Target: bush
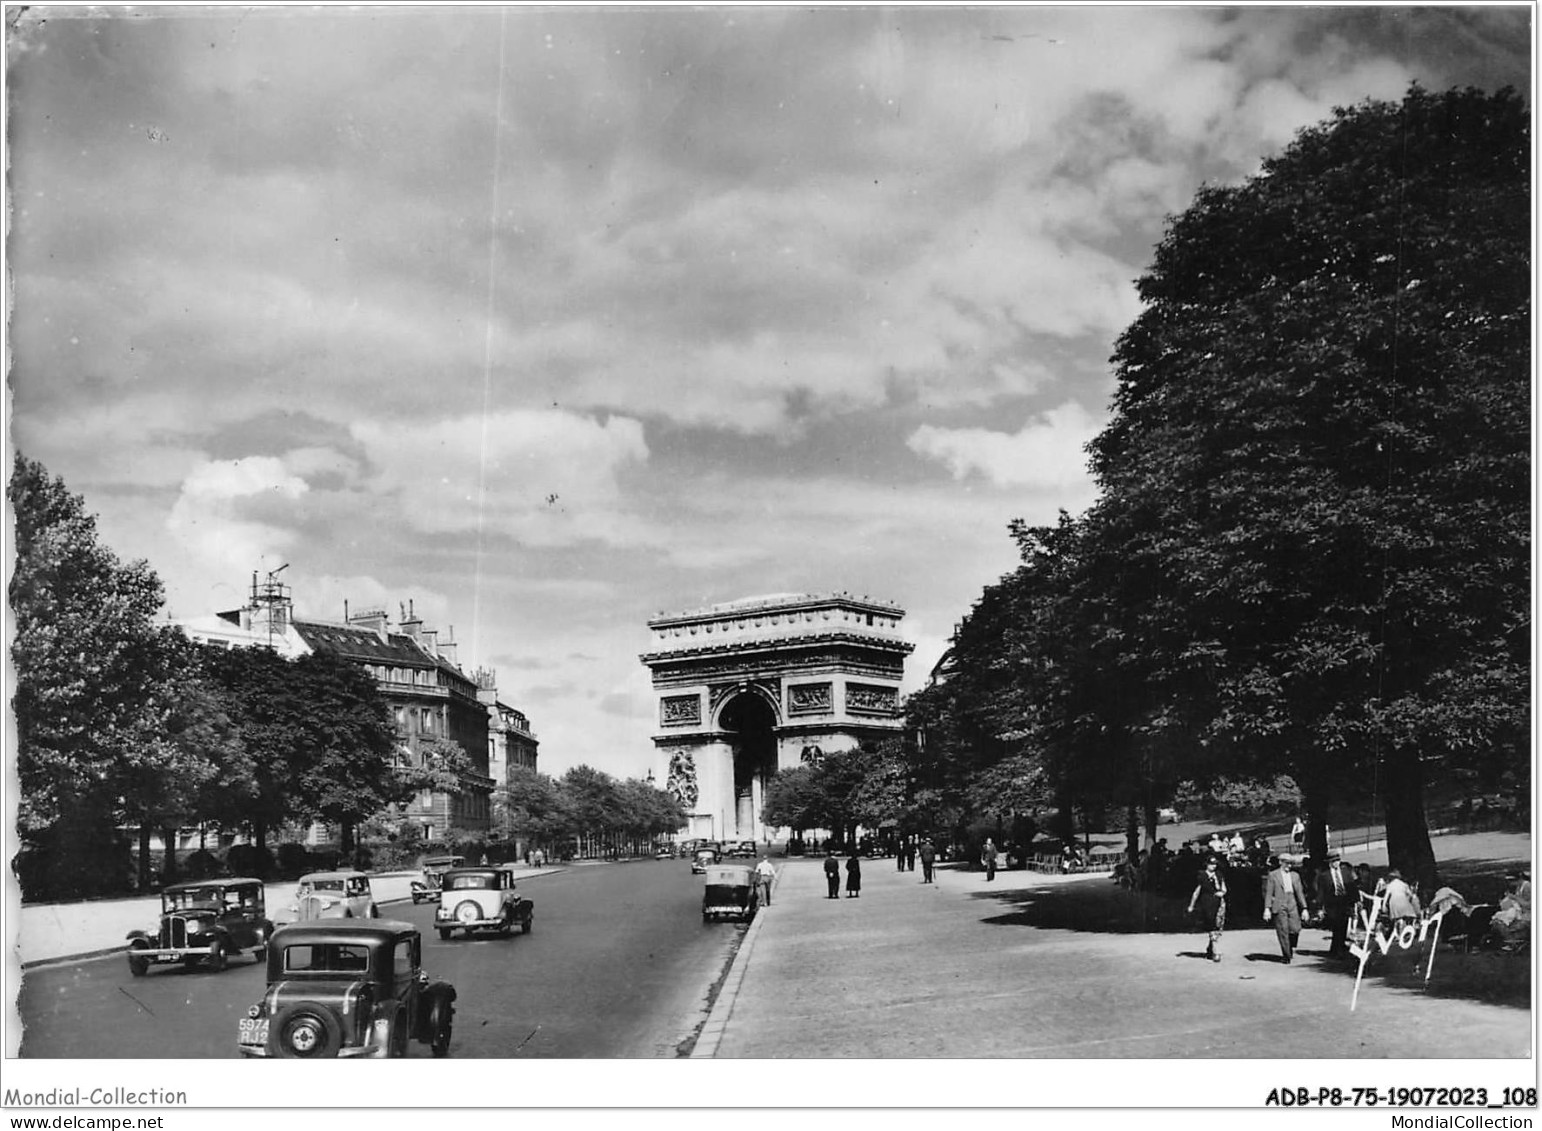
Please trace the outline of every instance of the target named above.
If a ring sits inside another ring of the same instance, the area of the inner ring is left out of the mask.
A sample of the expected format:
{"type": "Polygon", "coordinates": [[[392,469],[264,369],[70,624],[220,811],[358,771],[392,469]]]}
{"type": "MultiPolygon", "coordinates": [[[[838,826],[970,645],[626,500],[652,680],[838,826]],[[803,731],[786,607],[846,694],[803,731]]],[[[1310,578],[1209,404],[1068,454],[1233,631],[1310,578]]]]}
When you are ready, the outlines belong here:
{"type": "Polygon", "coordinates": [[[223,868],[217,857],[206,849],[199,849],[190,854],[182,862],[179,870],[181,879],[192,881],[206,879],[222,874],[223,868]]]}
{"type": "Polygon", "coordinates": [[[24,902],[45,902],[124,894],[133,890],[135,872],[133,851],[128,843],[117,840],[106,831],[83,828],[65,829],[56,826],[37,834],[12,862],[24,902]]]}
{"type": "Polygon", "coordinates": [[[313,870],[311,854],[303,845],[289,842],[278,845],[277,854],[277,870],[284,879],[297,879],[302,875],[313,870]]]}
{"type": "Polygon", "coordinates": [[[230,847],[226,854],[226,867],[233,876],[248,876],[263,879],[267,879],[277,874],[277,866],[272,851],[265,846],[259,849],[255,844],[237,844],[230,847]]]}

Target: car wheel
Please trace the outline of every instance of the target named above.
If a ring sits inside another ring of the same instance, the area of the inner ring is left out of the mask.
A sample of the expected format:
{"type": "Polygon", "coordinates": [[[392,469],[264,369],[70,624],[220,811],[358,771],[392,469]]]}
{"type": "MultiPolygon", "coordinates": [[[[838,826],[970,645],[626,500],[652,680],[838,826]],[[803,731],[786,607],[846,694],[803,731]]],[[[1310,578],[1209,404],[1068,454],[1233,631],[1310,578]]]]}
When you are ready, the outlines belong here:
{"type": "Polygon", "coordinates": [[[267,950],[267,931],[259,928],[254,934],[253,941],[250,949],[257,963],[261,964],[265,961],[267,950]]]}
{"type": "Polygon", "coordinates": [[[369,917],[376,919],[381,918],[378,906],[372,903],[369,910],[369,917]]]}
{"type": "Polygon", "coordinates": [[[454,1007],[447,995],[441,993],[434,996],[429,1006],[429,1016],[430,1044],[432,1055],[437,1058],[445,1057],[448,1053],[452,1036],[454,1007]]]}
{"type": "Polygon", "coordinates": [[[310,1004],[299,1004],[288,1007],[279,1014],[270,1028],[269,1050],[272,1055],[281,1058],[320,1059],[336,1057],[341,1046],[341,1027],[335,1014],[326,1007],[310,1004]]]}
{"type": "Polygon", "coordinates": [[[442,927],[437,930],[441,941],[449,941],[452,934],[452,928],[442,927]]]}
{"type": "Polygon", "coordinates": [[[533,913],[524,918],[521,926],[522,934],[529,935],[533,930],[533,913]]]}
{"type": "Polygon", "coordinates": [[[215,972],[223,971],[227,964],[227,954],[223,940],[215,939],[204,962],[208,969],[215,972]]]}
{"type": "Polygon", "coordinates": [[[475,902],[468,899],[457,904],[452,916],[460,923],[468,926],[480,918],[482,914],[481,907],[475,902]]]}
{"type": "Polygon", "coordinates": [[[146,975],[150,964],[148,958],[141,955],[136,955],[134,951],[143,951],[149,949],[145,946],[137,943],[130,947],[128,958],[128,964],[130,972],[133,977],[142,977],[146,975]]]}

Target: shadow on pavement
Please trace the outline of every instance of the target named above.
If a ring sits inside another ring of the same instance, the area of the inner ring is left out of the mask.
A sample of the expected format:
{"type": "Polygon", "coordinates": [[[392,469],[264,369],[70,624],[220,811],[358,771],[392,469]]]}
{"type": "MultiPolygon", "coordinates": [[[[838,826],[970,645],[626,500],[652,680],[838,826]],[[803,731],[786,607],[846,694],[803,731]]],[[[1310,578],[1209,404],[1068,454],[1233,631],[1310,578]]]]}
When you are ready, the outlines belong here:
{"type": "MultiPolygon", "coordinates": [[[[1529,1010],[1531,995],[1531,962],[1528,956],[1490,952],[1460,953],[1443,946],[1436,955],[1428,985],[1423,979],[1430,952],[1422,947],[1408,952],[1374,953],[1367,964],[1362,987],[1377,986],[1421,993],[1434,997],[1475,1001],[1529,1010]]],[[[1305,965],[1318,976],[1339,978],[1353,983],[1358,967],[1358,959],[1329,959],[1325,950],[1299,952],[1315,959],[1305,965]]]]}
{"type": "MultiPolygon", "coordinates": [[[[1196,934],[1200,928],[1186,912],[1187,900],[1148,892],[1132,892],[1103,877],[1042,886],[1021,887],[1022,877],[1012,876],[1014,886],[970,893],[971,899],[1003,903],[1009,910],[981,921],[992,924],[1115,934],[1196,934]]],[[[1237,924],[1228,923],[1227,933],[1263,928],[1266,924],[1244,921],[1237,924]]]]}
{"type": "MultiPolygon", "coordinates": [[[[1023,876],[1014,874],[1012,886],[969,893],[971,899],[1003,904],[1003,912],[981,920],[987,924],[1107,934],[1184,934],[1204,940],[1185,910],[1186,900],[1149,893],[1131,892],[1107,880],[1095,879],[1040,886],[1022,886],[1023,876]]],[[[1488,952],[1460,953],[1443,946],[1437,955],[1427,988],[1422,979],[1429,952],[1374,954],[1366,967],[1365,982],[1448,998],[1479,1001],[1519,1008],[1530,1008],[1532,966],[1528,956],[1488,952]]],[[[1357,961],[1329,959],[1326,946],[1298,947],[1295,964],[1317,975],[1354,981],[1357,961]]],[[[1280,953],[1272,945],[1272,925],[1246,918],[1242,923],[1228,922],[1225,939],[1267,932],[1271,946],[1240,955],[1247,963],[1282,964],[1280,953]]],[[[1465,874],[1484,873],[1494,866],[1488,861],[1462,861],[1481,867],[1465,874]]],[[[1177,952],[1180,957],[1205,958],[1202,950],[1187,949],[1177,952]]],[[[1229,957],[1233,945],[1223,941],[1222,954],[1229,957]]],[[[1451,874],[1459,874],[1460,864],[1451,860],[1451,874]]]]}

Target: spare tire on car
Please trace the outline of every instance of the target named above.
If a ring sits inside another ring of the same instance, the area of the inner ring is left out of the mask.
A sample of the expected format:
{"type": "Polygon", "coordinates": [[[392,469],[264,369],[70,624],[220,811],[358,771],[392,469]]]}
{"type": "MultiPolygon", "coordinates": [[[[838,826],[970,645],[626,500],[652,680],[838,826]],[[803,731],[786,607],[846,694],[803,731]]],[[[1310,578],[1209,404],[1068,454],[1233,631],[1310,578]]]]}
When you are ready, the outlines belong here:
{"type": "Polygon", "coordinates": [[[341,1025],[336,1015],[330,1008],[312,1003],[300,1003],[283,1008],[270,1026],[268,1041],[270,1055],[281,1058],[317,1059],[336,1058],[341,1046],[341,1025]]]}

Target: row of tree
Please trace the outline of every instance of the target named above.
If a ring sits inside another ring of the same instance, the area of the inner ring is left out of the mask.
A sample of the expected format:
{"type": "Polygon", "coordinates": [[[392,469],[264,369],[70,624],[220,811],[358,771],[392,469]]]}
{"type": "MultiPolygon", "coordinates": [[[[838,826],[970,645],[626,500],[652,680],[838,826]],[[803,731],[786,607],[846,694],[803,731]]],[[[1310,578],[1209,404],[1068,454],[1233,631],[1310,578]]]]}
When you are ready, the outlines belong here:
{"type": "MultiPolygon", "coordinates": [[[[1089,447],[1100,500],[1085,513],[1042,527],[1012,523],[1022,566],[985,591],[959,629],[940,680],[908,701],[911,740],[882,763],[883,781],[905,782],[900,809],[1058,815],[1115,808],[1154,835],[1157,812],[1182,784],[1289,776],[1302,791],[1311,852],[1324,853],[1324,828],[1343,804],[1367,801],[1385,816],[1391,862],[1429,884],[1436,876],[1424,809],[1429,776],[1475,791],[1528,782],[1530,594],[1530,153],[1527,106],[1510,91],[1429,93],[1414,87],[1400,103],[1366,102],[1308,130],[1240,187],[1206,187],[1170,225],[1138,290],[1145,309],[1117,342],[1112,421],[1089,447]]],[[[825,770],[781,774],[777,818],[834,825],[839,815],[796,800],[825,770]]]]}
{"type": "MultiPolygon", "coordinates": [[[[413,757],[397,735],[388,704],[365,669],[326,653],[287,659],[266,648],[223,650],[191,642],[178,628],[157,621],[163,602],[161,583],[145,562],[123,563],[102,543],[82,500],[36,462],[17,454],[8,490],[16,525],[16,565],[9,590],[16,628],[12,650],[22,853],[17,867],[29,899],[113,893],[128,884],[120,843],[123,830],[137,830],[137,882],[142,888],[151,879],[153,837],[175,845],[177,829],[198,826],[245,834],[265,859],[269,833],[285,825],[321,822],[338,828],[342,856],[350,855],[360,822],[385,830],[399,825],[401,807],[420,790],[457,793],[473,763],[457,742],[425,735],[413,757]]],[[[549,805],[521,784],[502,793],[501,827],[527,835],[651,836],[684,823],[672,798],[642,782],[617,782],[585,766],[564,776],[549,805]]],[[[164,875],[175,876],[176,854],[166,852],[164,875]]]]}
{"type": "Polygon", "coordinates": [[[549,851],[577,851],[594,855],[637,851],[682,828],[687,817],[678,798],[645,780],[620,779],[583,764],[555,779],[524,766],[511,767],[506,781],[494,794],[494,831],[506,840],[524,839],[549,851]]]}

